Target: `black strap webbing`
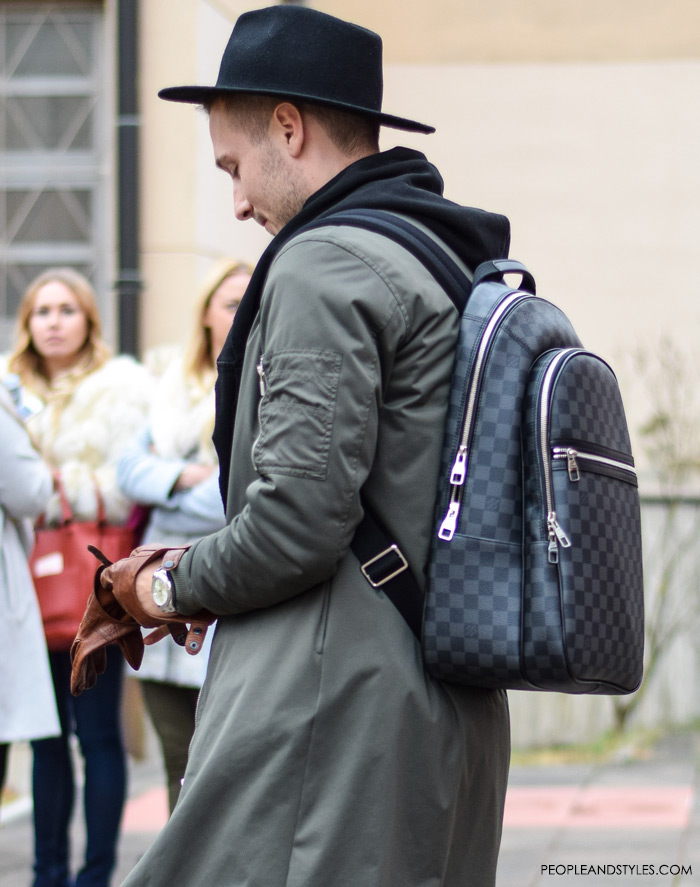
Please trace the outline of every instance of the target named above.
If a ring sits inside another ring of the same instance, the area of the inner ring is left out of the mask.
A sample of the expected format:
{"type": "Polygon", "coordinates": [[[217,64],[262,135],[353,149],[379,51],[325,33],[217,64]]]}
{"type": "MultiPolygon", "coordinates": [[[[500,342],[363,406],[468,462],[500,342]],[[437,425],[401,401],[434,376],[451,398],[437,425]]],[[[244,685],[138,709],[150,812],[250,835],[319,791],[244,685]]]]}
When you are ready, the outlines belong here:
{"type": "MultiPolygon", "coordinates": [[[[424,597],[403,553],[372,511],[364,502],[365,515],[355,532],[351,545],[352,550],[359,560],[362,573],[373,587],[384,592],[400,613],[417,639],[421,642],[424,597]]],[[[406,249],[425,266],[453,303],[461,316],[471,289],[471,283],[468,277],[447,253],[424,231],[392,213],[376,210],[338,212],[318,219],[303,230],[333,225],[347,225],[363,228],[388,237],[406,249]]]]}
{"type": "Polygon", "coordinates": [[[361,211],[357,210],[338,212],[319,218],[304,228],[304,231],[332,225],[357,227],[372,231],[392,239],[419,260],[439,284],[461,315],[471,290],[471,280],[445,250],[438,245],[435,240],[419,228],[402,218],[386,211],[368,209],[361,211]]]}
{"type": "Polygon", "coordinates": [[[424,597],[411,571],[407,561],[400,549],[369,509],[365,505],[365,515],[355,532],[351,545],[351,549],[360,562],[360,568],[367,581],[375,588],[384,592],[400,613],[419,642],[421,641],[424,597]]]}

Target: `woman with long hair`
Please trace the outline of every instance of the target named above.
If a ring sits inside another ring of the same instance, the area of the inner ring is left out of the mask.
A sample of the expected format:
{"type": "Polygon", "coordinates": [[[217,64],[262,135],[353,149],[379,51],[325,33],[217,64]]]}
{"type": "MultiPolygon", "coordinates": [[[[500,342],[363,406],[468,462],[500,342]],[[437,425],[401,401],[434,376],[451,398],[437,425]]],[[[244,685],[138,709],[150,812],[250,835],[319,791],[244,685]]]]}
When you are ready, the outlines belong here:
{"type": "MultiPolygon", "coordinates": [[[[226,526],[218,482],[218,463],[211,439],[214,423],[214,388],[217,358],[230,328],[235,312],[253,271],[248,265],[225,258],[214,265],[202,283],[197,298],[192,336],[184,356],[175,355],[160,377],[150,406],[148,426],[119,460],[118,478],[122,491],[132,499],[153,509],[142,542],[175,546],[188,543],[226,526]]],[[[169,806],[171,813],[178,797],[194,727],[197,698],[206,672],[211,632],[200,655],[190,656],[170,638],[147,648],[139,672],[145,705],[160,741],[167,781],[169,806]]]]}
{"type": "MultiPolygon", "coordinates": [[[[151,384],[148,372],[129,356],[111,357],[103,338],[95,294],[89,280],[71,268],[52,268],[39,275],[28,287],[19,306],[17,339],[7,369],[19,377],[29,430],[45,461],[59,478],[76,520],[96,520],[100,496],[109,523],[124,524],[131,505],[116,484],[116,461],[123,448],[145,418],[151,384]]],[[[124,663],[117,647],[107,650],[107,670],[96,687],[77,698],[70,695],[70,650],[50,650],[49,656],[61,728],[61,736],[33,741],[33,789],[35,838],[34,887],[107,887],[115,862],[115,853],[126,788],[126,766],[120,726],[120,706],[124,663]],[[70,741],[71,734],[76,734],[84,761],[84,810],[87,840],[85,860],[74,881],[70,872],[69,829],[76,791],[70,741]]],[[[50,524],[61,520],[60,497],[56,489],[46,505],[45,520],[50,524]]]]}

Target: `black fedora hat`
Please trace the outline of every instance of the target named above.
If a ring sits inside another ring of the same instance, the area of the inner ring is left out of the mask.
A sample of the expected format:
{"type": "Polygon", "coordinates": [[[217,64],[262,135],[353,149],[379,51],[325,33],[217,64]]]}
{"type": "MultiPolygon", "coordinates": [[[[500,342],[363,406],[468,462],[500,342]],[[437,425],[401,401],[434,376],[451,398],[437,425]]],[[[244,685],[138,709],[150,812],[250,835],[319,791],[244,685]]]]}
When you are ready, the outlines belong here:
{"type": "Polygon", "coordinates": [[[381,37],[372,31],[310,8],[290,5],[279,5],[244,13],[237,20],[223,55],[216,86],[181,86],[162,89],[158,94],[162,99],[178,102],[202,104],[216,97],[234,93],[268,94],[326,105],[362,115],[389,127],[425,133],[435,132],[433,127],[409,119],[383,113],[381,109],[383,86],[381,37]]]}

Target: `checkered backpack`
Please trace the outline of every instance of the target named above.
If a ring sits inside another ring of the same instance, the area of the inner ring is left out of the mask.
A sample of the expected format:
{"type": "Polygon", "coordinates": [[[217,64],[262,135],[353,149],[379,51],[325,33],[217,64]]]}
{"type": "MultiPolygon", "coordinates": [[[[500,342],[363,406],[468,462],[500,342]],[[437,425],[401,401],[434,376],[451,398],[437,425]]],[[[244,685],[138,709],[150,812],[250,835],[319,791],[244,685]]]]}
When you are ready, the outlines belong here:
{"type": "Polygon", "coordinates": [[[641,681],[644,638],[644,615],[640,510],[636,476],[623,405],[616,377],[606,362],[583,347],[564,312],[535,294],[535,280],[523,264],[505,259],[480,264],[472,282],[430,235],[399,217],[376,210],[332,215],[317,224],[350,224],[376,231],[403,245],[425,264],[461,312],[461,323],[451,388],[436,509],[436,524],[423,595],[399,546],[368,508],[351,544],[369,583],[389,596],[421,642],[427,670],[443,681],[492,688],[546,690],[580,694],[626,694],[634,691],[641,681]],[[515,289],[504,278],[511,271],[523,277],[515,289]]]}
{"type": "Polygon", "coordinates": [[[623,694],[633,692],[641,682],[644,632],[640,509],[636,477],[623,405],[615,375],[606,362],[582,346],[566,316],[552,304],[536,296],[534,281],[524,267],[512,261],[496,261],[479,266],[462,320],[445,439],[435,535],[430,557],[422,636],[425,660],[430,673],[445,680],[480,686],[582,693],[623,694]],[[502,278],[509,270],[523,273],[521,288],[514,290],[502,278]]]}

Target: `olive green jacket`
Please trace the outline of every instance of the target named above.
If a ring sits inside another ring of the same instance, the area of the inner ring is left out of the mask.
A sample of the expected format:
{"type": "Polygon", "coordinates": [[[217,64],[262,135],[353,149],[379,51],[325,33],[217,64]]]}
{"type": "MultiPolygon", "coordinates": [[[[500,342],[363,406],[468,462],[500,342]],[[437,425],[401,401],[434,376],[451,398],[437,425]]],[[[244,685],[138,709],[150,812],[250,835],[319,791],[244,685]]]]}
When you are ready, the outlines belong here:
{"type": "Polygon", "coordinates": [[[269,272],[259,314],[248,340],[236,421],[228,500],[228,527],[194,545],[174,574],[178,607],[187,613],[204,606],[220,615],[182,794],[168,825],[127,882],[128,887],[181,884],[250,887],[485,887],[494,883],[509,758],[509,728],[505,693],[438,685],[423,669],[419,645],[392,604],[366,582],[349,547],[362,513],[359,490],[399,541],[421,583],[428,554],[445,413],[458,325],[457,310],[419,262],[395,243],[363,229],[328,227],[301,234],[282,247],[269,272]]]}

